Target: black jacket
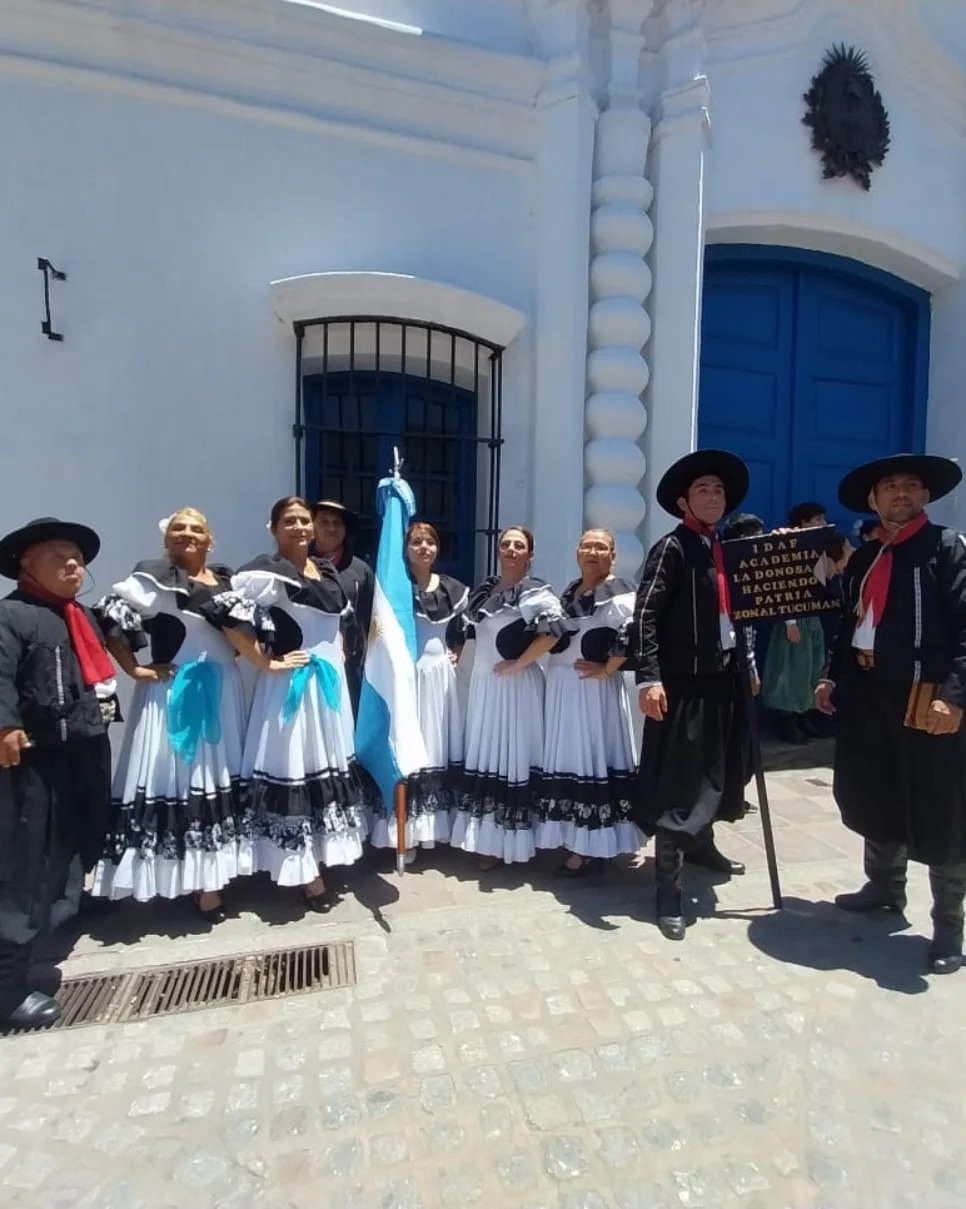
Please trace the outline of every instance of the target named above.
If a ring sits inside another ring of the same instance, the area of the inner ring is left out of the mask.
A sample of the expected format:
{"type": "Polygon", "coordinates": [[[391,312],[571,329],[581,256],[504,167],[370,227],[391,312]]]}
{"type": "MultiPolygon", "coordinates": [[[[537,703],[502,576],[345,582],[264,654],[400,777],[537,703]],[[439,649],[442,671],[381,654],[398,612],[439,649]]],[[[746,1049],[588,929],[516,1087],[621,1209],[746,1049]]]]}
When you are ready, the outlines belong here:
{"type": "MultiPolygon", "coordinates": [[[[876,627],[874,652],[876,672],[884,678],[911,686],[915,679],[940,686],[939,697],[953,706],[966,707],[966,541],[958,532],[930,523],[908,540],[892,547],[892,565],[888,594],[882,618],[876,627]]],[[[856,610],[861,582],[882,545],[877,540],[863,544],[850,559],[843,578],[843,614],[830,654],[827,677],[836,682],[856,666],[851,651],[857,620],[856,610]]]]}
{"type": "MultiPolygon", "coordinates": [[[[633,655],[638,685],[659,682],[669,678],[722,673],[728,662],[721,640],[717,576],[710,545],[700,536],[682,524],[657,542],[648,555],[637,595],[632,628],[633,655]]],[[[735,644],[745,648],[746,657],[750,656],[747,636],[738,632],[735,644]]]]}
{"type": "Polygon", "coordinates": [[[375,584],[374,572],[367,563],[355,556],[345,547],[342,557],[335,567],[353,611],[344,632],[346,646],[345,655],[347,662],[361,665],[365,652],[372,612],[375,584]]]}
{"type": "MultiPolygon", "coordinates": [[[[25,730],[34,747],[106,734],[106,727],[94,688],[85,686],[63,615],[57,607],[16,590],[0,602],[0,729],[17,728],[25,730]]],[[[94,614],[84,609],[96,634],[102,635],[94,614]]]]}

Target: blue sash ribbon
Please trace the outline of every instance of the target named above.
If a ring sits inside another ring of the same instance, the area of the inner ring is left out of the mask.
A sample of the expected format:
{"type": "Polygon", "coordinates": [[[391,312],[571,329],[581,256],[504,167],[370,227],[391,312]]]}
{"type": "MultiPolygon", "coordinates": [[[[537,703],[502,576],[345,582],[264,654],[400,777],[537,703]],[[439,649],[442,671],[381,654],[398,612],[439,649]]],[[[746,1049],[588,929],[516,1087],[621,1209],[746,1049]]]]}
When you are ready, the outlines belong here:
{"type": "Polygon", "coordinates": [[[167,729],[170,742],[177,756],[189,765],[194,760],[199,742],[203,741],[213,746],[221,740],[221,725],[220,712],[223,672],[220,664],[203,660],[195,660],[180,667],[174,678],[167,702],[167,729]]]}
{"type": "Polygon", "coordinates": [[[296,668],[292,673],[287,694],[283,705],[282,716],[283,725],[289,723],[298,710],[311,677],[315,675],[318,680],[322,697],[328,708],[334,711],[339,709],[341,698],[341,679],[335,666],[313,653],[306,664],[296,668]]]}

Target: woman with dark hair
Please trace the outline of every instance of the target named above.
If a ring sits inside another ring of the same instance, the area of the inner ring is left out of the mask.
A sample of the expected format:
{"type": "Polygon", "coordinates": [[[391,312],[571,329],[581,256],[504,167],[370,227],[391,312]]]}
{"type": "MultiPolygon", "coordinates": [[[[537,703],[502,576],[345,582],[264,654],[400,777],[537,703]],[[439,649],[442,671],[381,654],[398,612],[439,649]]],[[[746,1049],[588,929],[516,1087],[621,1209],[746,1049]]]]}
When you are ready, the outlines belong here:
{"type": "Polygon", "coordinates": [[[546,582],[528,574],[534,550],[533,533],[521,526],[510,526],[500,535],[498,545],[499,574],[486,579],[469,597],[466,616],[475,628],[476,649],[469,693],[462,800],[454,823],[451,844],[482,856],[481,867],[488,870],[501,862],[526,862],[533,857],[539,774],[544,744],[544,674],[537,662],[569,628],[559,600],[546,582]]]}
{"type": "Polygon", "coordinates": [[[346,683],[340,626],[349,604],[332,562],[308,555],[313,532],[312,513],[303,498],[291,495],[277,501],[271,511],[270,527],[278,552],[255,559],[232,577],[233,592],[269,613],[272,631],[270,641],[259,642],[253,628],[240,626],[228,632],[236,647],[258,670],[241,767],[241,799],[244,812],[241,852],[251,872],[266,870],[279,885],[302,886],[309,909],[325,912],[333,906],[319,867],[353,863],[361,856],[366,831],[354,750],[352,709],[346,683]]]}
{"type": "Polygon", "coordinates": [[[112,814],[104,856],[96,870],[92,894],[116,899],[132,896],[139,901],[193,894],[202,917],[213,924],[225,918],[220,892],[238,872],[236,829],[238,783],[245,726],[244,698],[233,646],[225,637],[225,629],[253,617],[240,601],[223,608],[218,596],[230,588],[231,569],[208,561],[214,541],[206,516],[194,508],[183,508],[160,521],[165,557],[141,562],[96,607],[111,654],[136,686],[113,781],[112,814]],[[139,662],[135,652],[150,646],[150,662],[139,662]]]}
{"type": "Polygon", "coordinates": [[[573,631],[555,644],[548,660],[544,744],[540,793],[540,821],[536,835],[537,848],[567,848],[569,857],[557,870],[558,877],[577,877],[591,873],[600,860],[639,850],[645,839],[629,817],[637,764],[628,696],[621,670],[626,661],[636,593],[636,586],[611,574],[616,554],[614,535],[608,530],[594,528],[583,533],[575,553],[581,576],[568,585],[560,600],[573,631]]]}
{"type": "MultiPolygon", "coordinates": [[[[456,793],[463,764],[464,726],[458,695],[455,665],[465,640],[463,623],[469,592],[464,584],[433,569],[439,555],[440,539],[436,528],[425,522],[414,522],[408,530],[405,543],[406,558],[413,583],[416,618],[416,693],[418,718],[427,753],[427,764],[407,780],[406,859],[414,859],[416,846],[432,847],[451,838],[451,816],[457,805],[456,793]]],[[[397,847],[396,822],[391,803],[386,803],[373,825],[370,842],[377,847],[397,847]]]]}

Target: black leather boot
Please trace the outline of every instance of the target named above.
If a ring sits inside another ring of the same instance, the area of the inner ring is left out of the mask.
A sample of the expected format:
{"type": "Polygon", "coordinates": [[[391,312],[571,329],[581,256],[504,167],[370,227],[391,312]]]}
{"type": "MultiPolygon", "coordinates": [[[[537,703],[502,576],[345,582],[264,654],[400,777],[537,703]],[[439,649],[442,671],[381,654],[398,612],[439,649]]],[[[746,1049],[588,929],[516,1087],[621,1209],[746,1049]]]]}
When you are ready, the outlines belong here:
{"type": "Polygon", "coordinates": [[[16,944],[0,941],[0,1023],[20,1028],[48,1027],[60,1017],[60,1007],[54,999],[42,992],[29,989],[28,981],[32,948],[32,944],[16,944]]]}
{"type": "Polygon", "coordinates": [[[718,850],[714,841],[713,829],[709,827],[706,832],[695,838],[695,843],[684,850],[684,861],[689,864],[707,869],[713,872],[730,877],[744,875],[747,867],[741,862],[732,860],[718,850]]]}
{"type": "Polygon", "coordinates": [[[963,965],[964,898],[966,894],[966,864],[948,866],[930,867],[929,874],[933,900],[932,917],[934,927],[933,936],[928,953],[928,961],[931,972],[937,974],[949,974],[957,971],[963,965]]]}
{"type": "Polygon", "coordinates": [[[837,895],[834,902],[840,909],[855,913],[868,913],[879,911],[903,914],[906,904],[906,886],[907,852],[903,845],[884,845],[866,839],[864,847],[864,865],[867,881],[859,891],[837,895]]]}
{"type": "Polygon", "coordinates": [[[683,915],[682,894],[682,853],[675,837],[670,833],[659,830],[655,836],[656,890],[656,911],[658,928],[667,939],[677,941],[684,940],[686,927],[683,915]]]}

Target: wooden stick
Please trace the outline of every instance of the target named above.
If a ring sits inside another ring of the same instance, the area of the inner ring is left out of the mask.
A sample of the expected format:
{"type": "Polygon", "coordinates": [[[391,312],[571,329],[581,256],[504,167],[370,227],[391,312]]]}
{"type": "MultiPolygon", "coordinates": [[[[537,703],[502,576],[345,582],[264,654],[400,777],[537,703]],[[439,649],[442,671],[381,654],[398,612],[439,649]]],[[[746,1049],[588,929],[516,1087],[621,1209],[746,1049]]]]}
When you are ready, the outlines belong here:
{"type": "MultiPolygon", "coordinates": [[[[774,908],[778,910],[783,909],[783,902],[764,771],[755,698],[752,692],[750,668],[742,650],[739,658],[741,678],[747,715],[753,765],[759,801],[759,810],[774,908]]],[[[743,636],[739,634],[739,643],[743,643],[743,636]]]]}
{"type": "Polygon", "coordinates": [[[405,870],[407,802],[406,786],[404,781],[398,781],[395,787],[394,800],[397,834],[397,843],[396,868],[397,874],[401,876],[405,870]]]}

